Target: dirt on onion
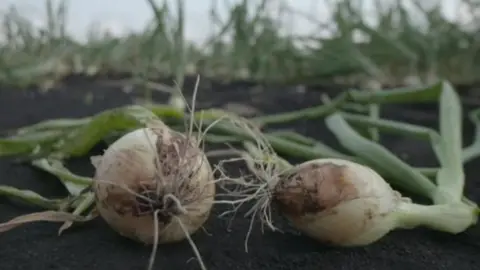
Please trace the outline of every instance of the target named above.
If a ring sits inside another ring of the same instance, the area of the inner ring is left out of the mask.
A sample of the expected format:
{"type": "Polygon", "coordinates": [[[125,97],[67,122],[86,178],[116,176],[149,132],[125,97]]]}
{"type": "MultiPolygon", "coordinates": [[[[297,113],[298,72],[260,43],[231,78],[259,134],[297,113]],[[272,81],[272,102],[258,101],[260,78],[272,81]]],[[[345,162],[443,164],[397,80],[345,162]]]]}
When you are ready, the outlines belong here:
{"type": "MultiPolygon", "coordinates": [[[[252,143],[245,144],[248,153],[242,153],[243,159],[254,176],[231,180],[243,188],[231,190],[231,194],[239,197],[237,204],[254,203],[245,215],[252,216],[252,224],[255,217],[259,217],[263,224],[274,230],[279,230],[272,222],[272,208],[277,209],[299,231],[312,238],[333,246],[349,247],[369,245],[381,239],[394,229],[412,229],[420,226],[448,233],[456,234],[464,231],[477,222],[476,207],[461,203],[449,203],[429,205],[417,204],[394,189],[374,170],[364,165],[348,160],[332,158],[315,159],[295,165],[290,164],[276,154],[259,130],[246,121],[237,123],[245,130],[250,132],[250,136],[256,139],[256,145],[252,143]]],[[[247,243],[252,227],[250,227],[245,243],[246,250],[248,250],[247,243]]]]}
{"type": "MultiPolygon", "coordinates": [[[[190,236],[200,229],[209,217],[215,201],[216,190],[214,172],[201,146],[202,138],[196,138],[192,135],[194,126],[193,122],[194,105],[192,105],[189,129],[185,134],[174,130],[158,119],[153,120],[144,128],[138,129],[124,135],[109,146],[102,156],[96,156],[91,158],[93,164],[96,169],[93,184],[96,201],[96,207],[99,214],[113,229],[123,236],[142,243],[153,246],[149,269],[153,267],[154,257],[158,245],[188,240],[199,262],[202,269],[206,269],[199,252],[190,236]]],[[[195,89],[193,100],[194,104],[196,92],[195,89]]]]}
{"type": "Polygon", "coordinates": [[[177,242],[185,239],[184,226],[189,235],[193,233],[201,227],[208,217],[214,202],[215,192],[215,187],[212,170],[207,158],[194,139],[172,130],[159,120],[145,128],[133,131],[125,135],[110,146],[101,157],[97,156],[91,159],[96,169],[93,187],[96,198],[96,206],[99,213],[111,227],[124,236],[147,244],[177,242]],[[153,225],[155,216],[158,222],[158,226],[153,225]]]}

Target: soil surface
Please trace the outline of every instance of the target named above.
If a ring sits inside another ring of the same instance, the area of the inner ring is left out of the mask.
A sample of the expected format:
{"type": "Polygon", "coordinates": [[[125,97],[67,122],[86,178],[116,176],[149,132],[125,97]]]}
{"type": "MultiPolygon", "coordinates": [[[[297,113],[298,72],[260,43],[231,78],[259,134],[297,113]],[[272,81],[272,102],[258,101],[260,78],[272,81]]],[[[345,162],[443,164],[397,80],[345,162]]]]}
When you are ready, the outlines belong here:
{"type": "MultiPolygon", "coordinates": [[[[293,269],[300,270],[407,269],[480,269],[480,235],[478,225],[459,235],[451,235],[425,229],[403,230],[394,231],[380,241],[367,247],[344,249],[328,247],[299,234],[285,224],[280,225],[286,230],[282,233],[265,230],[263,234],[257,223],[248,242],[249,252],[244,251],[244,241],[250,222],[239,214],[228,231],[228,220],[215,217],[221,210],[217,206],[205,226],[206,231],[198,231],[193,238],[209,270],[286,270],[293,269]]],[[[60,224],[52,223],[38,223],[25,225],[0,235],[0,269],[5,270],[54,270],[103,270],[107,269],[124,270],[145,269],[151,249],[121,237],[109,228],[101,219],[93,221],[70,229],[60,236],[56,235],[60,224]]],[[[129,89],[100,80],[71,77],[56,89],[46,93],[41,93],[35,89],[20,90],[0,89],[0,132],[52,118],[77,117],[88,116],[106,109],[131,103],[143,95],[139,89],[129,89]]],[[[253,113],[273,113],[291,110],[319,104],[321,93],[335,93],[343,89],[338,86],[299,87],[295,86],[260,86],[246,82],[223,84],[202,80],[197,107],[223,107],[253,113]]],[[[65,196],[65,190],[54,177],[25,165],[16,163],[8,158],[1,158],[0,163],[0,183],[33,190],[47,196],[65,196]]],[[[437,162],[428,143],[400,137],[382,135],[383,144],[415,166],[435,166],[437,162]]],[[[154,269],[171,270],[199,269],[188,242],[159,247],[154,269]]],[[[382,110],[382,117],[407,121],[437,128],[438,113],[436,107],[431,105],[385,106],[382,110]]],[[[337,147],[337,143],[321,120],[305,120],[283,127],[288,127],[337,147]]],[[[465,194],[473,201],[480,202],[480,158],[466,164],[467,185],[465,194]]],[[[0,199],[0,223],[19,215],[39,210],[19,205],[5,199],[0,199]]],[[[83,175],[92,176],[93,170],[88,158],[77,158],[68,163],[71,169],[83,175]]],[[[465,119],[465,145],[471,142],[473,131],[472,124],[465,119]]],[[[188,79],[185,88],[188,97],[193,89],[194,80],[188,79]]],[[[154,101],[163,102],[167,96],[161,93],[154,93],[154,101]]],[[[477,102],[474,96],[464,98],[468,102],[467,111],[477,102]]],[[[95,150],[98,154],[106,145],[100,145],[95,150]]],[[[238,173],[239,168],[232,168],[232,174],[238,173]]]]}

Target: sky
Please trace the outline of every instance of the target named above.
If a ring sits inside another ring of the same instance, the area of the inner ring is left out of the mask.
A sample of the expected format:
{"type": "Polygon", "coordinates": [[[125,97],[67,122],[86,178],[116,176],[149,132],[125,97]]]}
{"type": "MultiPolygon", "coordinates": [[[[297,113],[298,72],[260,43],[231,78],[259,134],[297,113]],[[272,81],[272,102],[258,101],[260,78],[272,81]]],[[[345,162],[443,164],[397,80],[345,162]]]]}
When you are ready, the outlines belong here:
{"type": "MultiPolygon", "coordinates": [[[[146,0],[69,0],[68,31],[80,39],[84,38],[89,28],[94,24],[97,29],[107,29],[117,36],[132,31],[141,31],[153,15],[146,0]]],[[[208,17],[211,0],[185,0],[185,11],[186,15],[185,30],[186,38],[193,41],[203,41],[211,32],[211,25],[208,17]]],[[[1,12],[13,4],[24,14],[38,25],[45,23],[45,5],[43,0],[1,0],[0,5],[1,12]]],[[[282,0],[295,9],[309,14],[320,20],[328,21],[329,13],[326,4],[330,0],[282,0]]],[[[463,0],[420,0],[422,4],[427,6],[441,2],[444,13],[450,19],[460,18],[467,21],[465,10],[460,8],[459,3],[463,0]]],[[[315,26],[307,20],[296,19],[289,23],[289,27],[298,34],[312,32],[315,26]]],[[[231,3],[241,1],[229,0],[217,0],[218,4],[223,2],[221,15],[226,16],[225,3],[231,3]]],[[[363,0],[367,12],[374,7],[373,0],[363,0]]],[[[159,0],[156,3],[164,2],[159,0]]]]}

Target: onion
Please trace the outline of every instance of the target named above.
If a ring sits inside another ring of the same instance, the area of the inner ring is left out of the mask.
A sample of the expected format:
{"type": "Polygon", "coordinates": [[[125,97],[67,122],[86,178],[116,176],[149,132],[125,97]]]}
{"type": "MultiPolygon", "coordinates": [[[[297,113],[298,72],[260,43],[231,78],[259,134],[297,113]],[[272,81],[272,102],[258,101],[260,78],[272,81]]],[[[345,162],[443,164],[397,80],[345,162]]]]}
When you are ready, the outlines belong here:
{"type": "Polygon", "coordinates": [[[118,233],[128,238],[147,244],[178,242],[186,238],[200,228],[208,218],[214,201],[215,191],[215,184],[213,180],[213,172],[205,154],[200,148],[196,140],[171,129],[158,119],[154,123],[128,133],[111,144],[102,156],[92,157],[92,162],[96,170],[94,177],[93,189],[96,197],[96,206],[100,216],[118,233]]]}
{"type": "MultiPolygon", "coordinates": [[[[475,208],[462,203],[454,204],[430,205],[422,205],[416,204],[396,191],[375,171],[363,165],[350,161],[339,159],[316,159],[291,167],[281,174],[266,170],[261,172],[263,177],[267,177],[267,183],[260,186],[254,195],[249,195],[261,200],[249,212],[256,212],[267,213],[266,208],[270,207],[265,200],[276,206],[295,228],[307,235],[322,242],[336,246],[364,246],[377,241],[396,228],[410,229],[419,226],[423,226],[450,233],[460,233],[476,222],[475,208]],[[266,192],[258,192],[262,188],[266,192]]],[[[264,216],[264,221],[270,222],[268,218],[264,216]]],[[[270,223],[270,228],[276,228],[270,223]]]]}

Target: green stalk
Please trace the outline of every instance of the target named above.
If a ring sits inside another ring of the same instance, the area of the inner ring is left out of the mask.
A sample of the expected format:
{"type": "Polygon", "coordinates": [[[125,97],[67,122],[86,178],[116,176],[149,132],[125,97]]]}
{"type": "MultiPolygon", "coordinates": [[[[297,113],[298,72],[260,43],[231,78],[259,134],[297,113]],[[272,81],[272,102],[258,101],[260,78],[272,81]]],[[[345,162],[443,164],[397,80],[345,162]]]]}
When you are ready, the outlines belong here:
{"type": "Polygon", "coordinates": [[[396,222],[398,227],[401,227],[406,229],[413,228],[420,226],[424,226],[436,230],[456,234],[463,232],[471,226],[476,224],[478,215],[475,208],[463,203],[453,203],[429,205],[423,205],[412,203],[407,203],[401,202],[395,214],[396,222]]]}
{"type": "Polygon", "coordinates": [[[463,163],[466,163],[480,156],[480,141],[479,143],[475,143],[470,145],[463,149],[462,155],[462,159],[463,163]]]}
{"type": "Polygon", "coordinates": [[[329,114],[334,112],[337,108],[345,103],[348,99],[349,95],[344,92],[332,100],[331,102],[324,105],[303,109],[296,111],[271,115],[257,117],[251,120],[256,124],[261,125],[265,125],[283,123],[303,119],[311,119],[323,117],[329,114]]]}
{"type": "Polygon", "coordinates": [[[370,127],[372,126],[377,128],[381,131],[390,133],[398,135],[404,135],[415,138],[423,140],[434,140],[436,141],[440,139],[440,134],[433,129],[417,125],[390,120],[384,119],[372,119],[368,117],[362,115],[358,115],[347,113],[342,112],[341,114],[346,121],[353,126],[364,128],[370,127]]]}
{"type": "MultiPolygon", "coordinates": [[[[281,154],[285,154],[291,157],[313,159],[321,157],[330,157],[341,158],[349,160],[355,160],[355,158],[342,154],[334,150],[328,148],[316,147],[315,148],[296,143],[282,138],[267,134],[265,134],[264,137],[273,148],[281,154]]],[[[254,142],[259,139],[252,134],[239,127],[232,124],[220,123],[216,125],[210,130],[230,135],[235,136],[247,141],[252,141],[254,142]]]]}
{"type": "Polygon", "coordinates": [[[20,201],[27,204],[51,210],[58,210],[62,206],[63,200],[53,199],[49,199],[42,196],[32,191],[28,190],[21,190],[10,186],[0,185],[0,195],[8,197],[12,199],[20,201]]]}
{"type": "MultiPolygon", "coordinates": [[[[256,160],[259,160],[270,161],[272,157],[267,155],[267,153],[262,151],[258,148],[257,149],[256,145],[251,142],[248,142],[248,141],[243,144],[249,156],[256,160]]],[[[292,167],[293,167],[293,165],[284,159],[281,158],[277,156],[275,160],[273,160],[278,167],[281,171],[286,170],[292,167]]]]}
{"type": "Polygon", "coordinates": [[[91,117],[85,117],[87,118],[73,119],[56,119],[48,120],[32,125],[20,128],[16,130],[16,134],[20,135],[21,134],[43,131],[64,130],[69,130],[73,128],[77,128],[86,124],[90,121],[91,117]]]}
{"type": "Polygon", "coordinates": [[[441,93],[443,86],[443,82],[441,82],[425,88],[400,88],[381,91],[367,91],[351,90],[344,92],[336,97],[330,102],[319,106],[298,110],[298,111],[282,113],[270,116],[263,116],[252,119],[252,121],[260,125],[264,125],[280,123],[285,123],[290,121],[294,121],[302,119],[308,119],[324,117],[336,111],[341,106],[350,101],[360,104],[389,104],[411,102],[428,102],[435,101],[441,93]]]}
{"type": "Polygon", "coordinates": [[[64,139],[57,149],[56,152],[66,157],[75,156],[81,156],[86,154],[94,145],[107,136],[110,132],[120,130],[125,130],[145,125],[149,120],[157,118],[152,112],[140,106],[127,106],[122,108],[118,108],[106,111],[94,116],[88,124],[81,127],[70,134],[69,137],[64,139]]]}
{"type": "Polygon", "coordinates": [[[474,139],[471,145],[467,146],[463,151],[462,155],[462,159],[464,163],[469,161],[475,158],[480,155],[480,108],[473,111],[469,114],[470,121],[472,121],[475,125],[475,134],[474,139]]]}
{"type": "Polygon", "coordinates": [[[55,130],[44,130],[26,134],[22,134],[9,137],[0,140],[0,156],[21,155],[29,155],[37,153],[44,151],[48,151],[48,149],[52,148],[56,141],[60,139],[65,134],[55,130]]]}
{"type": "MultiPolygon", "coordinates": [[[[78,216],[82,215],[83,213],[95,203],[95,195],[93,192],[89,192],[85,194],[84,194],[72,213],[73,215],[78,216]]],[[[73,221],[67,221],[60,227],[59,231],[59,235],[60,234],[67,229],[73,224],[73,221]]]]}
{"type": "Polygon", "coordinates": [[[370,167],[374,168],[381,173],[388,176],[394,184],[403,188],[415,194],[425,197],[433,199],[436,189],[436,185],[426,177],[396,156],[383,146],[375,143],[359,135],[345,120],[340,113],[336,113],[326,118],[327,127],[332,131],[341,144],[343,146],[366,162],[370,167]]]}
{"type": "Polygon", "coordinates": [[[80,195],[83,190],[88,187],[92,184],[92,178],[80,176],[73,173],[64,166],[61,161],[57,160],[49,159],[41,159],[32,161],[32,165],[49,173],[53,175],[59,179],[69,192],[71,195],[76,196],[80,195]]]}
{"type": "MultiPolygon", "coordinates": [[[[369,104],[369,115],[371,120],[378,120],[380,117],[380,105],[378,104],[373,103],[369,104]]],[[[373,126],[369,128],[369,130],[370,136],[372,141],[378,142],[380,139],[380,135],[379,130],[375,127],[373,126]]],[[[370,92],[371,91],[377,92],[382,90],[381,89],[374,87],[376,86],[371,86],[370,92]]]]}
{"type": "MultiPolygon", "coordinates": [[[[303,144],[270,134],[264,134],[263,137],[272,147],[277,152],[282,155],[295,158],[299,158],[308,160],[322,158],[336,158],[348,160],[360,163],[365,163],[366,161],[361,160],[357,157],[350,156],[329,148],[318,147],[317,143],[314,148],[310,145],[303,144]]],[[[239,127],[232,124],[223,123],[219,123],[210,129],[213,132],[217,132],[223,134],[227,134],[230,136],[239,138],[246,141],[256,142],[259,138],[239,127]]],[[[425,174],[425,177],[429,182],[428,186],[434,185],[426,176],[436,175],[436,168],[419,168],[415,170],[419,173],[425,174]]],[[[205,123],[203,124],[207,125],[209,124],[205,123]]]]}
{"type": "Polygon", "coordinates": [[[317,141],[317,140],[307,137],[293,131],[285,131],[279,130],[281,131],[274,131],[267,133],[270,135],[288,140],[292,142],[293,142],[310,146],[313,146],[320,142],[317,141]]]}
{"type": "Polygon", "coordinates": [[[434,200],[436,203],[457,202],[461,201],[463,194],[465,178],[462,159],[462,117],[461,104],[458,96],[454,89],[447,83],[444,83],[442,92],[440,98],[440,120],[441,150],[438,157],[442,166],[437,174],[437,178],[438,194],[435,195],[434,200]],[[443,200],[449,198],[448,202],[443,200]]]}

